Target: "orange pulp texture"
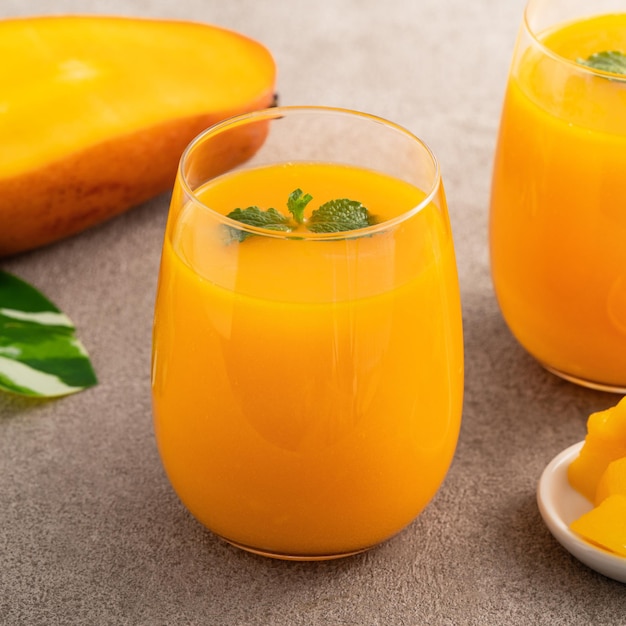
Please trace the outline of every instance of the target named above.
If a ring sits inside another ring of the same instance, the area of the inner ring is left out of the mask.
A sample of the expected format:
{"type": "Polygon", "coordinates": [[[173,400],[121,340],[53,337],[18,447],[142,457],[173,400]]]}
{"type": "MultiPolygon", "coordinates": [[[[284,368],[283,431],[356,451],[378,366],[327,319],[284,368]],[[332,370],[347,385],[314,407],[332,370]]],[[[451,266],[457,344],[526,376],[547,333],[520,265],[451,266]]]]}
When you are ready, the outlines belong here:
{"type": "MultiPolygon", "coordinates": [[[[230,541],[272,555],[313,557],[346,554],[370,547],[398,532],[422,510],[437,491],[453,457],[460,425],[463,381],[463,355],[459,297],[453,245],[444,208],[429,203],[417,215],[395,227],[373,235],[327,242],[253,236],[240,243],[225,241],[226,227],[204,208],[175,196],[165,239],[155,318],[153,392],[156,437],[166,471],[179,497],[203,524],[230,541]]],[[[288,194],[298,186],[315,197],[310,207],[340,196],[360,200],[380,219],[388,219],[422,202],[423,194],[410,185],[370,171],[325,164],[289,164],[230,174],[214,181],[201,192],[202,202],[222,213],[254,204],[283,210],[288,194]]]]}

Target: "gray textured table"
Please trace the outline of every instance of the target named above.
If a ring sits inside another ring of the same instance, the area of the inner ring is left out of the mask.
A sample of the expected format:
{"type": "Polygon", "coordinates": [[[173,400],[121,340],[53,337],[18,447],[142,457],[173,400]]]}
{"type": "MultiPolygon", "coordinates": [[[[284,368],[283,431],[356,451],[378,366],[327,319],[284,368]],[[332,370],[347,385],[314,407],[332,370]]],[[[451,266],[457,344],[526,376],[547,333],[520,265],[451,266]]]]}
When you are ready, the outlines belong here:
{"type": "MultiPolygon", "coordinates": [[[[587,414],[613,404],[617,397],[575,387],[546,373],[515,343],[500,316],[490,284],[487,248],[487,213],[491,163],[507,69],[522,9],[523,0],[386,0],[288,0],[135,0],[92,0],[89,11],[202,20],[229,27],[262,41],[274,54],[279,68],[278,89],[283,104],[326,104],[363,110],[400,122],[429,142],[441,161],[455,236],[464,308],[467,373],[463,425],[456,458],[444,486],[427,510],[404,532],[377,549],[357,557],[326,563],[287,563],[255,557],[225,545],[197,524],[174,496],[161,469],[152,432],[149,386],[150,332],[160,248],[169,199],[165,194],[114,220],[57,245],[1,261],[0,266],[39,286],[76,322],[102,382],[89,391],[54,402],[29,402],[0,397],[0,625],[126,624],[297,625],[381,625],[626,624],[626,588],[591,571],[572,558],[552,538],[540,519],[534,490],[542,469],[557,452],[584,437],[587,414]]],[[[85,3],[74,0],[1,0],[0,16],[84,10],[85,3]]]]}

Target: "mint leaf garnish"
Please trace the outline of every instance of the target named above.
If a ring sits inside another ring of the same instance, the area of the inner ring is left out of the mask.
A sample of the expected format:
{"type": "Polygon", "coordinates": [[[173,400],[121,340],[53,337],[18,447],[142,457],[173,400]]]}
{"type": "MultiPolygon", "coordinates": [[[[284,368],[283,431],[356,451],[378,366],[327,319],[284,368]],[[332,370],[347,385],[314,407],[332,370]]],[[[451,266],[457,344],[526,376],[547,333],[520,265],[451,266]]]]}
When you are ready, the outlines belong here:
{"type": "Polygon", "coordinates": [[[0,390],[26,396],[42,398],[62,396],[75,393],[96,384],[97,380],[85,348],[76,336],[72,321],[41,293],[29,284],[8,273],[0,271],[0,390]]]}
{"type": "MultiPolygon", "coordinates": [[[[313,198],[310,194],[304,194],[301,189],[296,189],[288,196],[287,207],[292,217],[287,217],[272,207],[264,211],[257,206],[251,206],[245,209],[238,208],[230,212],[227,217],[245,224],[261,228],[286,232],[301,230],[305,228],[314,233],[333,233],[361,229],[376,223],[375,219],[361,202],[345,198],[328,201],[312,212],[311,216],[307,221],[304,217],[304,211],[306,207],[313,198]]],[[[232,240],[241,242],[253,234],[228,226],[232,240]]]]}
{"type": "Polygon", "coordinates": [[[338,199],[327,202],[314,211],[307,225],[309,230],[316,233],[328,233],[348,231],[363,228],[372,225],[374,222],[369,214],[369,211],[359,202],[344,198],[345,199],[338,199]]]}
{"type": "Polygon", "coordinates": [[[605,51],[590,55],[587,59],[577,59],[577,62],[583,65],[602,71],[617,74],[622,74],[626,75],[626,54],[619,51],[605,51]]]}
{"type": "Polygon", "coordinates": [[[289,212],[293,215],[295,221],[299,224],[303,223],[304,219],[304,211],[309,202],[312,200],[312,196],[309,194],[304,195],[301,189],[295,189],[289,196],[287,204],[289,212]]]}
{"type": "MultiPolygon", "coordinates": [[[[230,212],[227,217],[248,225],[271,230],[288,232],[292,230],[288,218],[283,215],[274,208],[263,210],[256,206],[252,206],[245,209],[238,208],[230,212]]],[[[231,236],[238,241],[242,241],[253,234],[231,228],[231,236]]]]}
{"type": "Polygon", "coordinates": [[[288,223],[288,219],[274,208],[263,210],[256,206],[252,206],[242,210],[243,209],[237,208],[226,216],[240,222],[257,227],[277,230],[290,230],[288,223]]]}

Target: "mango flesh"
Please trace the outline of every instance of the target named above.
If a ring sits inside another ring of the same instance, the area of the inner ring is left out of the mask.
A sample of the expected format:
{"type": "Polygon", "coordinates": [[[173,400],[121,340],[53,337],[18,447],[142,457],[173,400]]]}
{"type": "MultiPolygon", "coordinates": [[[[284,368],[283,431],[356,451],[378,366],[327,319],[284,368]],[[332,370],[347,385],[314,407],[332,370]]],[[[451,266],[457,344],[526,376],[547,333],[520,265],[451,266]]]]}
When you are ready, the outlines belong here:
{"type": "Polygon", "coordinates": [[[618,404],[603,411],[591,414],[587,423],[587,435],[578,457],[568,466],[568,479],[572,487],[578,491],[594,504],[594,508],[575,520],[570,525],[570,529],[590,543],[622,556],[626,556],[626,396],[618,404]]]}
{"type": "MultiPolygon", "coordinates": [[[[0,20],[0,187],[0,257],[44,245],[83,230],[171,188],[180,156],[191,139],[210,125],[232,115],[271,106],[274,98],[276,71],[273,57],[262,45],[242,35],[206,24],[124,17],[56,16],[0,20]]],[[[258,133],[253,139],[244,135],[215,158],[214,171],[225,171],[252,155],[263,137],[258,133]]]]}
{"type": "Polygon", "coordinates": [[[584,444],[578,457],[572,461],[568,468],[568,479],[571,486],[585,496],[591,503],[595,501],[596,491],[599,480],[611,462],[626,456],[626,396],[618,404],[603,411],[594,413],[589,418],[587,424],[587,433],[584,444]]]}
{"type": "Polygon", "coordinates": [[[591,543],[601,547],[621,556],[626,556],[626,495],[616,494],[608,497],[598,506],[588,512],[570,524],[572,530],[591,543]]]}
{"type": "Polygon", "coordinates": [[[595,493],[595,505],[597,506],[603,502],[606,498],[612,495],[622,495],[626,496],[626,456],[610,463],[600,478],[595,493]]]}

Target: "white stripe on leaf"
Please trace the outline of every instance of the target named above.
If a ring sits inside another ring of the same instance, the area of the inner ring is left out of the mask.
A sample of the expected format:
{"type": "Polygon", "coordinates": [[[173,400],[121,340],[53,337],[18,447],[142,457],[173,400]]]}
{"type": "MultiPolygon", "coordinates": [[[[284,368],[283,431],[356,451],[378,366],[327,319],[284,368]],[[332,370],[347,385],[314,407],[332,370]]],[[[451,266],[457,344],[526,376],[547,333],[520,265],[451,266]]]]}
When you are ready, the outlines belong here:
{"type": "Polygon", "coordinates": [[[60,326],[75,329],[72,321],[65,314],[57,312],[26,312],[14,309],[0,308],[0,314],[13,319],[39,324],[45,326],[60,326]]]}
{"type": "MultiPolygon", "coordinates": [[[[74,387],[66,384],[57,376],[34,369],[27,365],[11,359],[0,356],[0,375],[7,379],[15,386],[15,390],[22,393],[24,389],[28,390],[34,395],[50,397],[66,395],[81,391],[84,387],[74,387]]],[[[8,384],[8,388],[12,387],[8,384]]]]}

